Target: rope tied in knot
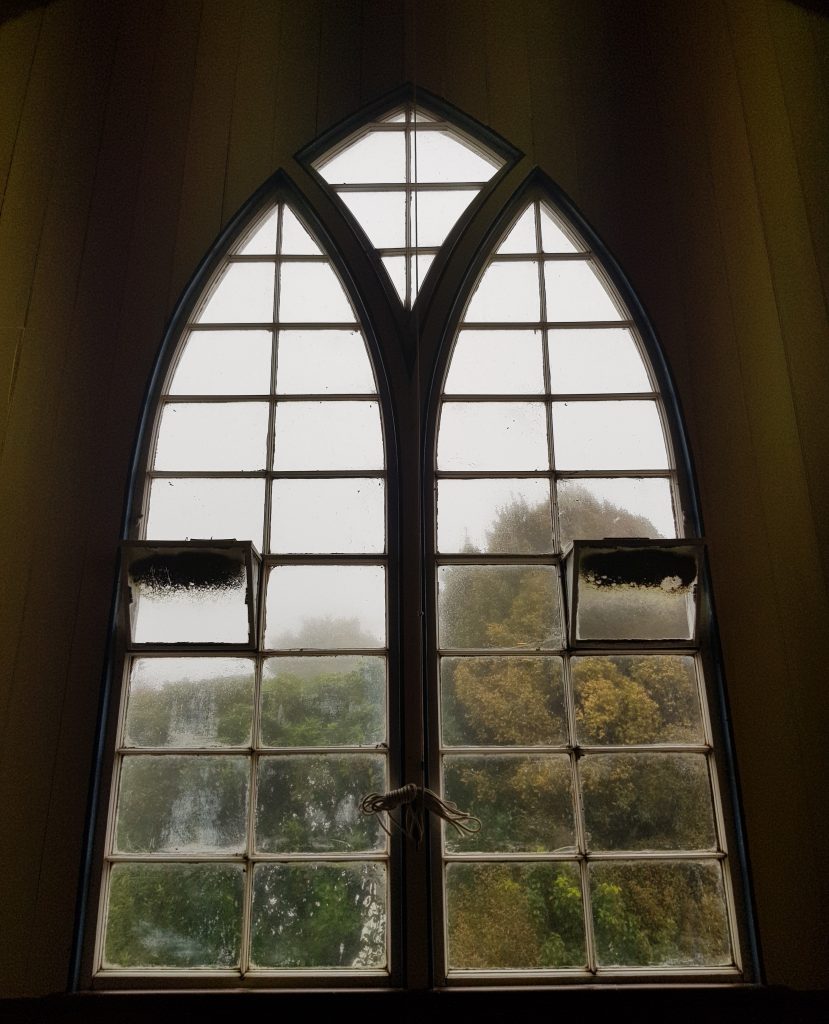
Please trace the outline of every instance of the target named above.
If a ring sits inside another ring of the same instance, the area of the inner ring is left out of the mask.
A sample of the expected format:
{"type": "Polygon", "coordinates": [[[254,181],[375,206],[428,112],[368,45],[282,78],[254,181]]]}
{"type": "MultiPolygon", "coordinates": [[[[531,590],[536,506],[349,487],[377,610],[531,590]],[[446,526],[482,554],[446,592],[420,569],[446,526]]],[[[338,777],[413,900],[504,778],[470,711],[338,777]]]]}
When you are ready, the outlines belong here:
{"type": "Polygon", "coordinates": [[[481,821],[476,817],[460,810],[454,802],[445,800],[428,788],[418,786],[414,783],[410,783],[386,793],[370,793],[361,800],[360,808],[363,814],[377,814],[380,825],[388,835],[392,834],[382,815],[387,813],[390,824],[419,846],[423,838],[425,812],[431,812],[454,827],[459,835],[473,835],[481,830],[481,821]],[[395,819],[390,812],[403,807],[401,820],[395,819]]]}

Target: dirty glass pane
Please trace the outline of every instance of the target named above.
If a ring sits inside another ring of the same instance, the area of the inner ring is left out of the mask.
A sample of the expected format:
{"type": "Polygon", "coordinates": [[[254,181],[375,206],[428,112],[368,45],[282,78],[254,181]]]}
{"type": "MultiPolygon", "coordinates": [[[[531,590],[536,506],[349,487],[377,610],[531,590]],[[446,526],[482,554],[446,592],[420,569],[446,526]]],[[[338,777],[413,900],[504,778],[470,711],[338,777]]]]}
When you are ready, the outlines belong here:
{"type": "Polygon", "coordinates": [[[704,740],[697,679],[693,657],[677,655],[618,655],[580,657],[570,660],[575,697],[578,742],[584,744],[700,743],[704,740]]]}
{"type": "Polygon", "coordinates": [[[169,554],[156,552],[134,560],[129,569],[130,608],[132,639],[135,643],[172,643],[176,642],[245,643],[249,641],[249,623],[247,599],[247,575],[241,552],[229,553],[206,550],[194,550],[169,554]]]}
{"type": "Polygon", "coordinates": [[[544,387],[541,336],[541,331],[488,331],[461,330],[453,350],[444,390],[444,394],[544,394],[544,387]]]}
{"type": "Polygon", "coordinates": [[[261,741],[264,746],[375,745],[386,740],[386,681],[385,660],[379,657],[357,656],[330,657],[283,657],[267,659],[263,664],[261,690],[261,741]]]}
{"type": "Polygon", "coordinates": [[[382,192],[343,192],[339,196],[358,222],[372,244],[378,248],[404,248],[406,244],[406,193],[402,190],[382,192]]]}
{"type": "Polygon", "coordinates": [[[168,390],[171,395],[265,395],[270,393],[272,335],[270,331],[206,331],[194,330],[189,333],[168,390]]]}
{"type": "Polygon", "coordinates": [[[271,551],[301,553],[381,552],[385,549],[385,503],[384,480],[374,478],[319,479],[277,479],[273,484],[271,551]]]}
{"type": "Polygon", "coordinates": [[[465,480],[443,479],[438,482],[438,549],[443,552],[483,552],[524,554],[547,553],[553,550],[552,526],[549,482],[544,479],[498,479],[465,480]]]}
{"type": "Polygon", "coordinates": [[[256,850],[264,852],[291,852],[295,853],[373,851],[384,849],[386,837],[376,815],[364,815],[359,804],[368,793],[386,791],[386,758],[381,754],[328,754],[319,756],[293,755],[260,758],[257,790],[256,827],[256,850]]]}
{"type": "Polygon", "coordinates": [[[561,659],[545,657],[444,657],[440,663],[441,689],[441,732],[443,744],[452,746],[497,745],[552,745],[567,743],[567,730],[563,699],[563,675],[561,659]]]}
{"type": "Polygon", "coordinates": [[[414,193],[412,197],[412,245],[425,247],[440,246],[456,222],[478,193],[477,189],[471,190],[424,191],[414,193]]]}
{"type": "Polygon", "coordinates": [[[316,168],[325,181],[331,184],[403,183],[406,179],[405,150],[405,132],[391,132],[369,131],[336,155],[317,164],[316,168]]]}
{"type": "Polygon", "coordinates": [[[493,176],[501,162],[496,158],[486,159],[452,133],[432,130],[419,130],[412,133],[411,176],[413,181],[421,183],[459,182],[486,182],[493,176]]]}
{"type": "Polygon", "coordinates": [[[276,254],[278,207],[274,206],[265,217],[258,222],[258,226],[248,236],[247,240],[238,250],[241,255],[272,255],[276,254]]]}
{"type": "Polygon", "coordinates": [[[443,757],[443,797],[481,820],[481,830],[474,835],[461,836],[449,825],[444,825],[444,843],[447,852],[575,852],[575,840],[570,759],[568,755],[490,755],[447,756],[443,757]]]}
{"type": "Polygon", "coordinates": [[[289,208],[283,206],[283,214],[280,253],[288,255],[313,255],[320,254],[321,250],[304,227],[289,208]]]}
{"type": "Polygon", "coordinates": [[[494,262],[489,265],[472,297],[464,318],[465,322],[472,323],[499,322],[538,322],[541,318],[538,267],[535,261],[521,262],[494,262]]]}
{"type": "Polygon", "coordinates": [[[128,701],[124,727],[124,745],[131,747],[241,746],[249,744],[253,711],[254,668],[252,660],[244,658],[183,657],[175,658],[142,658],[133,659],[130,670],[128,701]]]}
{"type": "Polygon", "coordinates": [[[551,383],[552,393],[577,394],[610,392],[627,393],[646,392],[655,390],[649,380],[643,360],[630,330],[626,328],[555,330],[548,333],[551,383]]]}
{"type": "Polygon", "coordinates": [[[251,540],[261,552],[262,545],[265,484],[263,480],[246,478],[234,479],[162,478],[151,481],[149,506],[145,537],[152,540],[225,539],[251,540]]]}
{"type": "Polygon", "coordinates": [[[290,969],[312,968],[379,969],[386,967],[386,889],[385,866],[377,863],[329,863],[325,864],[259,864],[254,869],[251,934],[251,962],[254,967],[290,969]]]}
{"type": "Polygon", "coordinates": [[[728,966],[732,961],[721,867],[717,861],[674,862],[635,862],[593,863],[590,867],[592,908],[599,963],[603,966],[728,966]]]}
{"type": "Polygon", "coordinates": [[[582,250],[582,245],[576,245],[554,219],[542,203],[540,210],[542,250],[546,253],[570,253],[582,250]]]}
{"type": "Polygon", "coordinates": [[[469,970],[584,968],[586,961],[581,886],[578,868],[574,863],[563,862],[550,864],[449,864],[446,873],[446,891],[448,926],[448,964],[450,969],[469,970]]]}
{"type": "Polygon", "coordinates": [[[115,864],[111,870],[104,955],[104,968],[168,967],[173,968],[232,968],[238,966],[241,937],[241,921],[244,883],[242,866],[225,864],[115,864]]]}
{"type": "Polygon", "coordinates": [[[538,650],[557,649],[563,645],[558,596],[558,573],[551,566],[440,566],[438,573],[439,584],[438,597],[439,643],[440,648],[497,648],[538,650]]]}
{"type": "Polygon", "coordinates": [[[224,756],[134,755],[124,757],[121,766],[115,844],[117,852],[136,853],[240,853],[244,851],[249,777],[249,759],[243,756],[224,756]]]}
{"type": "Polygon", "coordinates": [[[267,583],[265,647],[286,649],[299,648],[323,649],[330,648],[384,648],[386,641],[385,600],[385,569],[381,566],[335,565],[275,566],[270,572],[267,583]]]}
{"type": "Polygon", "coordinates": [[[677,535],[670,483],[667,478],[592,478],[588,479],[560,479],[557,484],[560,542],[563,548],[570,540],[609,537],[671,538],[677,535]]]}
{"type": "Polygon", "coordinates": [[[304,402],[277,402],[275,429],[274,470],[327,470],[348,469],[381,470],[384,464],[383,441],[378,402],[304,402]]]}
{"type": "Polygon", "coordinates": [[[407,299],[406,270],[406,257],[402,256],[383,256],[382,262],[401,301],[405,303],[407,299]]]}
{"type": "Polygon", "coordinates": [[[313,330],[301,331],[281,330],[278,336],[277,392],[282,394],[371,393],[377,391],[363,336],[357,331],[339,331],[313,330]]]}
{"type": "Polygon", "coordinates": [[[353,323],[356,319],[353,310],[339,279],[328,262],[297,262],[283,261],[281,265],[278,318],[281,323],[299,322],[320,323],[353,323]]]}
{"type": "Polygon", "coordinates": [[[553,425],[556,465],[559,470],[668,469],[668,457],[661,423],[655,401],[602,401],[553,402],[553,425]]]}
{"type": "Polygon", "coordinates": [[[547,423],[544,404],[540,402],[477,402],[473,403],[445,402],[442,406],[438,439],[438,469],[445,470],[538,470],[549,468],[549,455],[547,442],[547,423]]]}
{"type": "Polygon", "coordinates": [[[209,403],[167,403],[162,411],[154,463],[155,470],[213,471],[230,470],[255,470],[264,468],[268,418],[268,407],[266,402],[213,402],[209,403]]]}
{"type": "Polygon", "coordinates": [[[579,761],[588,847],[592,850],[714,850],[716,846],[711,790],[706,756],[702,754],[650,753],[613,754],[587,754],[579,761]]]}
{"type": "Polygon", "coordinates": [[[275,264],[271,262],[241,262],[229,264],[222,273],[196,321],[202,323],[269,323],[273,321],[275,264]]]}
{"type": "Polygon", "coordinates": [[[522,214],[512,228],[496,252],[500,254],[531,254],[537,252],[534,205],[530,205],[522,214]]]}
{"type": "Polygon", "coordinates": [[[544,268],[546,299],[546,320],[551,321],[612,321],[624,318],[604,283],[599,278],[590,261],[546,261],[544,268]]]}

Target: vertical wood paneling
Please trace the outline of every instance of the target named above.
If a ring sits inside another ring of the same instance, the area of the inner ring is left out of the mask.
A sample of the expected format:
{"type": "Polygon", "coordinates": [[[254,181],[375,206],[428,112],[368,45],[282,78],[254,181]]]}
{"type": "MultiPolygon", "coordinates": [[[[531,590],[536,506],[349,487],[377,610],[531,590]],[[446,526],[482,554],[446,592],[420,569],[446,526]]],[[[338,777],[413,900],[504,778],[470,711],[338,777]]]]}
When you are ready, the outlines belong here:
{"type": "Polygon", "coordinates": [[[490,115],[488,102],[486,60],[481,35],[484,23],[484,6],[482,0],[457,0],[457,2],[446,5],[443,12],[444,49],[445,57],[444,81],[446,90],[446,98],[461,110],[488,125],[490,115]]]}
{"type": "MultiPolygon", "coordinates": [[[[319,0],[305,0],[300,4],[290,3],[282,4],[280,18],[280,56],[278,68],[276,119],[273,136],[273,167],[288,165],[294,153],[316,136],[320,35],[320,13],[319,0]]],[[[349,55],[348,60],[360,58],[355,54],[349,55]]],[[[333,67],[329,73],[335,73],[333,67]]]]}
{"type": "Polygon", "coordinates": [[[530,88],[526,34],[526,14],[524,0],[516,0],[508,6],[493,0],[486,0],[484,11],[485,22],[483,28],[486,46],[489,118],[491,127],[508,137],[513,144],[526,153],[532,146],[530,88]]]}
{"type": "Polygon", "coordinates": [[[321,132],[358,110],[361,104],[360,97],[361,64],[360,59],[360,40],[361,8],[359,0],[328,0],[320,23],[319,76],[317,112],[317,131],[321,132]]]}
{"type": "Polygon", "coordinates": [[[0,31],[0,95],[4,99],[0,106],[0,211],[2,210],[3,196],[16,142],[32,64],[43,20],[43,11],[33,11],[4,25],[0,31]]]}
{"type": "Polygon", "coordinates": [[[443,13],[445,6],[443,0],[409,0],[406,7],[406,79],[416,87],[421,86],[441,97],[444,92],[444,71],[447,58],[443,25],[443,13]]]}
{"type": "Polygon", "coordinates": [[[404,19],[405,9],[404,0],[362,0],[361,27],[361,100],[365,104],[400,84],[404,74],[404,19]]]}

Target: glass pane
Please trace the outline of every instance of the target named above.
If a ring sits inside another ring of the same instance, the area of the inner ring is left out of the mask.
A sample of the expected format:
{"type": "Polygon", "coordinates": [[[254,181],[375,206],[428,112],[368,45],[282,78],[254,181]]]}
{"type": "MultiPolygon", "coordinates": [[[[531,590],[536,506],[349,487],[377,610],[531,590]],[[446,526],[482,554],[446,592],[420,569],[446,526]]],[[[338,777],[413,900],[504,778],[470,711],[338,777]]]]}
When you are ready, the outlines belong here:
{"type": "Polygon", "coordinates": [[[151,484],[146,533],[146,539],[184,540],[193,539],[228,539],[251,540],[261,552],[262,546],[265,483],[262,479],[188,479],[156,479],[151,484]]]}
{"type": "Polygon", "coordinates": [[[344,469],[381,470],[384,464],[383,441],[378,402],[279,402],[276,409],[274,470],[333,470],[344,469]]]}
{"type": "Polygon", "coordinates": [[[263,852],[341,852],[382,850],[385,846],[385,834],[376,815],[364,815],[360,809],[360,802],[368,793],[386,791],[386,758],[382,755],[344,754],[327,756],[290,755],[260,758],[257,791],[256,827],[256,849],[263,852]]]}
{"type": "Polygon", "coordinates": [[[512,228],[497,251],[500,254],[529,254],[536,253],[538,248],[536,239],[535,216],[534,205],[530,205],[522,214],[512,228]]]}
{"type": "Polygon", "coordinates": [[[382,257],[382,262],[400,299],[404,304],[408,302],[407,295],[406,270],[406,257],[402,256],[395,256],[391,257],[382,257]]]}
{"type": "Polygon", "coordinates": [[[195,318],[198,323],[269,323],[273,321],[275,264],[271,262],[245,262],[229,264],[219,278],[200,314],[195,318]]]}
{"type": "Polygon", "coordinates": [[[477,190],[466,190],[427,191],[415,193],[412,198],[413,213],[412,234],[412,245],[417,246],[440,246],[456,222],[478,193],[477,190]]]}
{"type": "Polygon", "coordinates": [[[449,864],[446,873],[446,891],[448,926],[448,963],[450,969],[482,970],[584,967],[586,963],[581,884],[577,866],[570,863],[549,864],[449,864]]]}
{"type": "Polygon", "coordinates": [[[544,386],[541,335],[540,331],[485,331],[461,330],[454,347],[444,390],[446,394],[544,394],[544,386]]]}
{"type": "Polygon", "coordinates": [[[378,745],[386,740],[385,688],[386,684],[385,659],[378,657],[341,656],[337,657],[284,657],[267,659],[263,664],[261,719],[262,743],[267,746],[295,746],[378,745]]]}
{"type": "Polygon", "coordinates": [[[582,250],[582,246],[574,243],[569,236],[551,215],[542,203],[540,210],[542,248],[544,252],[553,253],[568,253],[582,250]]]}
{"type": "Polygon", "coordinates": [[[386,967],[386,882],[384,865],[375,863],[331,863],[327,864],[264,864],[255,866],[252,905],[251,961],[255,967],[290,969],[314,968],[377,969],[386,967]]]}
{"type": "Polygon", "coordinates": [[[304,566],[279,566],[272,569],[267,580],[265,647],[288,649],[376,648],[386,646],[385,603],[385,569],[381,566],[329,565],[308,565],[304,566]]]}
{"type": "Polygon", "coordinates": [[[280,253],[288,255],[316,255],[321,253],[320,248],[289,208],[283,206],[283,214],[280,253]]]}
{"type": "Polygon", "coordinates": [[[447,745],[462,746],[564,744],[567,740],[567,729],[563,701],[563,675],[561,659],[545,657],[524,658],[520,657],[445,657],[440,662],[441,690],[442,742],[447,745]]]}
{"type": "Polygon", "coordinates": [[[241,937],[241,921],[244,883],[242,866],[225,864],[115,864],[111,872],[103,966],[110,968],[168,967],[173,968],[230,968],[238,966],[241,937]]]}
{"type": "Polygon", "coordinates": [[[461,837],[451,826],[444,825],[444,843],[447,852],[575,852],[575,841],[570,759],[567,754],[538,756],[490,755],[448,756],[443,759],[443,795],[464,811],[481,819],[481,830],[474,835],[461,837]]]}
{"type": "Polygon", "coordinates": [[[250,640],[247,598],[247,576],[241,552],[229,553],[205,550],[196,550],[169,554],[156,552],[135,560],[130,566],[128,581],[131,597],[130,615],[133,641],[137,643],[246,643],[250,640]]]}
{"type": "Polygon", "coordinates": [[[546,320],[551,321],[611,321],[623,319],[623,315],[589,261],[547,261],[544,267],[546,298],[546,320]]]}
{"type": "Polygon", "coordinates": [[[179,360],[168,393],[174,395],[261,395],[270,393],[272,336],[270,331],[194,331],[190,332],[179,360]]]}
{"type": "Polygon", "coordinates": [[[378,248],[403,248],[406,244],[406,194],[403,190],[391,192],[342,192],[340,197],[356,219],[372,244],[378,248]]]}
{"type": "Polygon", "coordinates": [[[570,662],[575,694],[578,741],[584,744],[694,743],[704,740],[696,672],[693,657],[673,655],[576,657],[570,662]]]}
{"type": "Polygon", "coordinates": [[[135,658],[130,669],[129,692],[123,742],[125,746],[182,747],[242,746],[250,743],[253,702],[254,672],[253,661],[243,658],[135,658]]]}
{"type": "Polygon", "coordinates": [[[299,331],[283,330],[278,333],[277,391],[284,394],[375,393],[376,387],[363,336],[357,331],[299,331]]]}
{"type": "Polygon", "coordinates": [[[465,322],[474,323],[499,322],[539,322],[541,318],[538,266],[534,261],[521,262],[492,262],[486,270],[472,297],[464,318],[465,322]]]}
{"type": "Polygon", "coordinates": [[[553,425],[556,465],[559,470],[644,469],[668,469],[668,459],[662,427],[655,401],[553,402],[553,425]]]}
{"type": "Polygon", "coordinates": [[[452,133],[432,130],[420,130],[412,133],[411,174],[412,181],[420,183],[463,182],[486,182],[496,173],[500,161],[486,159],[452,133]]]}
{"type": "Polygon", "coordinates": [[[549,332],[551,386],[553,393],[572,394],[614,392],[625,393],[646,392],[654,390],[649,380],[643,360],[630,330],[623,328],[602,329],[553,330],[549,332]]]}
{"type": "Polygon", "coordinates": [[[594,850],[713,850],[717,847],[707,760],[704,754],[633,753],[619,754],[585,755],[579,762],[588,848],[594,850]]]}
{"type": "Polygon", "coordinates": [[[346,479],[289,479],[273,481],[271,552],[310,553],[381,552],[385,549],[385,500],[384,481],[376,478],[350,478],[346,479]]]}
{"type": "Polygon", "coordinates": [[[416,295],[424,281],[435,258],[433,254],[420,253],[410,258],[410,271],[414,294],[416,295]]]}
{"type": "Polygon", "coordinates": [[[276,254],[278,207],[273,207],[248,236],[248,240],[238,249],[239,253],[245,255],[272,255],[276,254]]]}
{"type": "Polygon", "coordinates": [[[497,479],[463,480],[443,479],[438,482],[438,549],[443,552],[472,552],[530,554],[552,552],[553,545],[549,481],[542,479],[497,479]]]}
{"type": "Polygon", "coordinates": [[[158,470],[213,471],[230,470],[255,470],[264,468],[268,421],[268,404],[263,402],[168,403],[164,406],[161,417],[154,463],[154,468],[158,470]]]}
{"type": "Polygon", "coordinates": [[[356,319],[353,310],[339,279],[330,265],[322,262],[286,262],[281,263],[278,317],[280,322],[337,323],[352,323],[356,319]]]}
{"type": "Polygon", "coordinates": [[[547,441],[547,421],[544,403],[492,402],[462,403],[458,402],[445,402],[442,407],[438,440],[438,469],[446,470],[540,470],[549,468],[549,455],[547,441]]]}
{"type": "Polygon", "coordinates": [[[121,766],[115,844],[117,852],[136,853],[241,853],[245,849],[248,788],[250,767],[248,757],[239,756],[137,756],[125,756],[121,766]]]}
{"type": "Polygon", "coordinates": [[[611,537],[671,538],[676,536],[677,532],[673,509],[670,481],[663,478],[594,478],[559,480],[557,484],[560,540],[563,547],[572,540],[611,537]]]}
{"type": "Polygon", "coordinates": [[[316,168],[325,181],[331,184],[389,183],[404,183],[406,179],[405,150],[405,132],[391,132],[369,131],[332,158],[323,160],[316,168]]]}
{"type": "Polygon", "coordinates": [[[443,566],[438,569],[439,587],[438,593],[439,643],[440,648],[495,648],[539,650],[561,648],[562,632],[559,609],[557,572],[549,566],[443,566]]]}
{"type": "Polygon", "coordinates": [[[599,964],[603,966],[724,966],[732,963],[727,916],[720,864],[713,861],[689,862],[640,862],[631,863],[595,863],[590,866],[592,906],[599,964]]]}

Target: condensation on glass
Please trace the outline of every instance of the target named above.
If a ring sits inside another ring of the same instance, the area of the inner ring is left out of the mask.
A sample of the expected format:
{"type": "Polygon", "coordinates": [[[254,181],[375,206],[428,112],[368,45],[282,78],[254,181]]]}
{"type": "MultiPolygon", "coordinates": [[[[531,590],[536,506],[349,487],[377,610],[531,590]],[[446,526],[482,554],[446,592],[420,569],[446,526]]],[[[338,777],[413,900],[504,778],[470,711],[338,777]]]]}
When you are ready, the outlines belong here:
{"type": "Polygon", "coordinates": [[[140,538],[151,547],[130,562],[131,627],[117,743],[96,965],[99,975],[202,972],[232,977],[301,971],[389,974],[389,872],[387,838],[375,819],[360,815],[359,801],[367,791],[388,789],[386,480],[384,446],[376,384],[362,328],[333,265],[293,210],[280,202],[264,211],[224,258],[183,329],[160,402],[149,460],[140,538]],[[229,539],[252,542],[262,555],[262,594],[248,651],[237,650],[249,634],[245,576],[239,565],[219,563],[229,539]]]}
{"type": "Polygon", "coordinates": [[[457,221],[490,179],[504,164],[503,158],[461,132],[456,126],[413,105],[400,108],[366,125],[314,162],[314,168],[339,198],[373,246],[402,304],[412,306],[438,251],[457,221]]]}
{"type": "Polygon", "coordinates": [[[509,972],[548,977],[692,973],[737,974],[739,961],[727,859],[692,598],[698,569],[693,542],[659,544],[684,532],[663,405],[635,323],[594,252],[549,203],[535,199],[515,218],[479,275],[458,327],[445,376],[436,446],[436,581],[440,777],[444,795],[482,820],[480,833],[463,839],[446,827],[443,833],[444,967],[451,981],[509,972]],[[604,568],[581,565],[579,631],[568,621],[563,552],[575,541],[647,537],[629,544],[631,566],[606,568],[619,555],[611,541],[593,547],[604,568]],[[591,636],[591,650],[575,649],[573,637],[591,636]]]}

